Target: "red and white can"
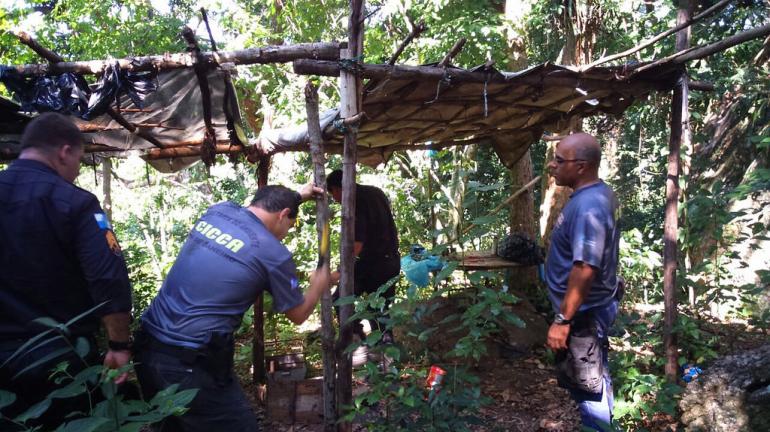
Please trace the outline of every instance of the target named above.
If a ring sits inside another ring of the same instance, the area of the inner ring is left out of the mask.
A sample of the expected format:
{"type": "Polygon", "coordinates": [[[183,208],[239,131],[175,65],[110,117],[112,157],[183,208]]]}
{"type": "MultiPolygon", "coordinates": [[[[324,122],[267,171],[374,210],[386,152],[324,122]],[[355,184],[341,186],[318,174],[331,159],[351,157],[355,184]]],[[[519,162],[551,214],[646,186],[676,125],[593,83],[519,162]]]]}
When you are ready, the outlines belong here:
{"type": "Polygon", "coordinates": [[[432,401],[437,393],[438,393],[445,377],[446,371],[439,367],[440,366],[432,365],[430,369],[428,377],[426,381],[426,386],[429,391],[428,401],[432,401]]]}

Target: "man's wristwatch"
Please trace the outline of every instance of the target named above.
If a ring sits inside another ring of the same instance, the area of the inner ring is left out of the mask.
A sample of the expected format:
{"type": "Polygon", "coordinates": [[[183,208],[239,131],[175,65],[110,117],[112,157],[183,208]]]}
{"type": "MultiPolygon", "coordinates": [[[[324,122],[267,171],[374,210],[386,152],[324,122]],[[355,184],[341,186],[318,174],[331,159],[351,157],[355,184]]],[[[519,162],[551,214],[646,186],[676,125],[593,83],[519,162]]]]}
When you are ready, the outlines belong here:
{"type": "Polygon", "coordinates": [[[121,342],[110,340],[108,340],[108,346],[109,350],[114,351],[130,351],[132,346],[132,344],[130,340],[129,341],[121,342]]]}
{"type": "Polygon", "coordinates": [[[556,313],[554,320],[554,324],[561,325],[570,325],[572,321],[572,320],[566,318],[562,313],[558,313],[557,315],[556,313]]]}

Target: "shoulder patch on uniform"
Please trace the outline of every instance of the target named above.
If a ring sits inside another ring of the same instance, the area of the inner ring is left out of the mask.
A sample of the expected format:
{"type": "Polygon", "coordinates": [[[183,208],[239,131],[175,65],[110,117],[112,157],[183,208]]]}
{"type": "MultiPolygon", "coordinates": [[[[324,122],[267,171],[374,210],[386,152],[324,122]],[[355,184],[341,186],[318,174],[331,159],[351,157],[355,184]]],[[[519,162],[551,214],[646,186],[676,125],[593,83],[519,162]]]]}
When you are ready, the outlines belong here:
{"type": "Polygon", "coordinates": [[[112,228],[110,223],[105,213],[94,213],[94,217],[99,228],[103,230],[111,230],[112,228]]]}
{"type": "Polygon", "coordinates": [[[117,256],[122,256],[122,250],[118,242],[116,237],[112,231],[108,229],[105,233],[105,236],[107,244],[112,253],[117,256]]]}
{"type": "Polygon", "coordinates": [[[290,281],[291,285],[291,289],[298,289],[299,287],[299,282],[297,278],[296,277],[292,277],[290,281]]]}

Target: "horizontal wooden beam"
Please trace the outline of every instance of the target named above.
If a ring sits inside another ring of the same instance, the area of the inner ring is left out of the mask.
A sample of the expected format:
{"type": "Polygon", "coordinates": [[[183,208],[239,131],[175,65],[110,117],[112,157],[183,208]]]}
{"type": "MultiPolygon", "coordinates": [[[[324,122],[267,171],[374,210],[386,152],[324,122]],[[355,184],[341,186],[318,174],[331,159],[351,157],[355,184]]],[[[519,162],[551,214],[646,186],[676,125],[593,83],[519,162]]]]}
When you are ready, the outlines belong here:
{"type": "MultiPolygon", "coordinates": [[[[201,146],[196,146],[192,147],[185,147],[165,148],[151,149],[141,157],[146,160],[152,160],[167,159],[189,157],[196,157],[201,155],[201,146]]],[[[217,154],[236,154],[244,152],[244,147],[240,145],[217,144],[214,153],[217,154]]]]}
{"type": "MultiPolygon", "coordinates": [[[[192,67],[196,60],[195,55],[190,53],[168,53],[161,55],[143,56],[112,60],[99,60],[64,62],[59,62],[51,64],[33,64],[12,66],[21,76],[54,75],[69,72],[81,74],[100,74],[104,68],[117,62],[121,69],[132,71],[165,70],[192,67]]],[[[279,46],[272,46],[225,52],[207,52],[201,53],[202,61],[209,65],[216,66],[228,63],[239,65],[277,63],[290,62],[299,59],[311,59],[334,60],[339,59],[339,50],[347,45],[343,42],[324,42],[279,46]]]]}
{"type": "MultiPolygon", "coordinates": [[[[387,78],[405,80],[423,80],[438,81],[444,79],[454,80],[463,82],[492,83],[504,83],[508,81],[501,75],[473,72],[462,69],[448,68],[441,68],[430,66],[382,65],[377,64],[360,64],[357,69],[360,75],[364,78],[382,79],[387,78]]],[[[304,75],[339,76],[342,65],[335,61],[326,61],[301,59],[293,62],[293,69],[296,74],[304,75]]]]}
{"type": "MultiPolygon", "coordinates": [[[[665,89],[670,89],[673,83],[659,80],[647,80],[643,82],[617,81],[609,81],[587,74],[581,74],[567,70],[560,70],[554,71],[545,76],[536,73],[507,79],[502,74],[498,74],[454,68],[441,68],[433,66],[419,66],[368,64],[361,64],[356,67],[357,73],[363,78],[380,80],[385,79],[398,80],[431,81],[447,80],[451,82],[463,82],[501,84],[515,83],[540,87],[551,86],[574,88],[578,87],[591,88],[610,88],[623,94],[633,95],[637,92],[643,92],[652,88],[660,90],[665,89]]],[[[293,62],[293,69],[296,74],[305,75],[338,76],[342,67],[339,62],[318,60],[301,59],[293,62]]]]}

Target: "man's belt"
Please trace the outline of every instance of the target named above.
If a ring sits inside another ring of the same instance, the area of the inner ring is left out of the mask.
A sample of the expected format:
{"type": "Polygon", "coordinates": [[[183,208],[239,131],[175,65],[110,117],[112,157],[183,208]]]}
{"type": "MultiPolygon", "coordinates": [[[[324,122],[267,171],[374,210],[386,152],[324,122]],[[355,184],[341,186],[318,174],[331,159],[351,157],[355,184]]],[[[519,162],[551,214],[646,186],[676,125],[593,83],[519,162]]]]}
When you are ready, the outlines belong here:
{"type": "Polygon", "coordinates": [[[205,357],[205,353],[201,350],[192,348],[173,345],[165,343],[157,339],[149,333],[143,330],[136,331],[134,343],[134,349],[138,351],[147,350],[159,352],[177,358],[183,362],[189,364],[195,363],[200,358],[205,357]]]}

